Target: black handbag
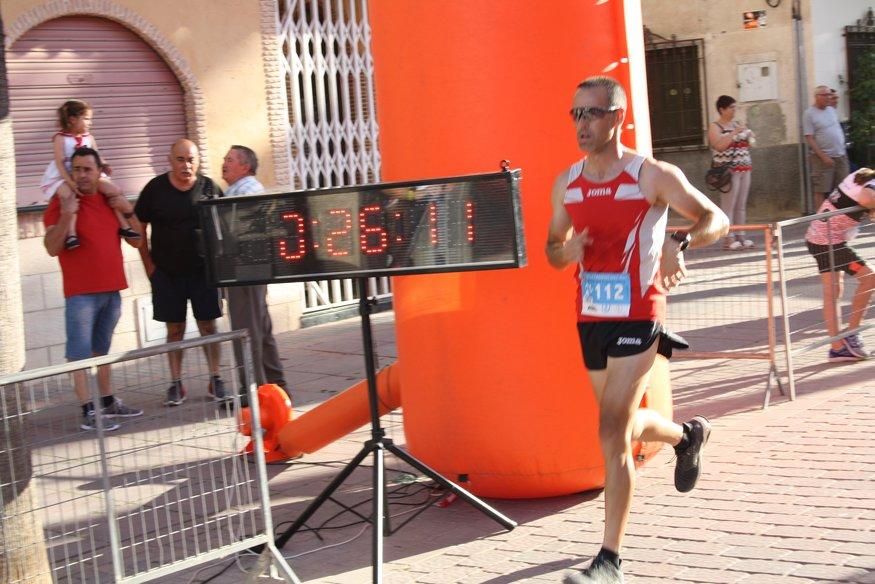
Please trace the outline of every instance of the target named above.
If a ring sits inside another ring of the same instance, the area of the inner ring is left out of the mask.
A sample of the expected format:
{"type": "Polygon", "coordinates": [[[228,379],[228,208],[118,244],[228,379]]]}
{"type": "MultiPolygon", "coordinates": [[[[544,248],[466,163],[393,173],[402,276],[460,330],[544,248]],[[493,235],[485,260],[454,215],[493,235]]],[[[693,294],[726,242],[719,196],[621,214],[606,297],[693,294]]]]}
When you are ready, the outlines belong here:
{"type": "Polygon", "coordinates": [[[731,163],[720,164],[712,163],[712,168],[706,172],[705,178],[705,182],[710,190],[719,191],[725,193],[729,191],[731,187],[731,163]]]}

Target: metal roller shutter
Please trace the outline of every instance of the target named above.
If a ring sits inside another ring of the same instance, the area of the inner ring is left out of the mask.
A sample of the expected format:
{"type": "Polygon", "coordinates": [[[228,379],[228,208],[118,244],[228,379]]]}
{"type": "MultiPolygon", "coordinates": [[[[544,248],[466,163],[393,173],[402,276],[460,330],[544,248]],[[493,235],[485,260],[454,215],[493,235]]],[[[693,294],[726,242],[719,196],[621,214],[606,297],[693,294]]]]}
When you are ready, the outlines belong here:
{"type": "Polygon", "coordinates": [[[57,108],[68,99],[86,100],[94,110],[93,134],[96,138],[102,154],[112,166],[112,179],[126,194],[136,194],[151,177],[167,170],[167,157],[170,146],[175,140],[187,134],[182,89],[177,78],[164,61],[150,46],[130,30],[113,21],[96,17],[72,16],[50,20],[31,29],[15,42],[7,56],[16,156],[17,204],[22,207],[45,203],[38,184],[52,156],[52,136],[57,130],[57,108]]]}

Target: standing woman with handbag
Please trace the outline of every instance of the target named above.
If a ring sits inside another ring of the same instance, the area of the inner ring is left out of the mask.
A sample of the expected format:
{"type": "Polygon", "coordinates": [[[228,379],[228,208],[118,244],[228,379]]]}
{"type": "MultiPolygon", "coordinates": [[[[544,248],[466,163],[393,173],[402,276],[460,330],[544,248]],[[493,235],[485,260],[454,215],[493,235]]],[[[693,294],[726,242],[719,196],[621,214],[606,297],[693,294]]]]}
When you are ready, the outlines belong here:
{"type": "MultiPolygon", "coordinates": [[[[721,195],[721,208],[729,218],[731,225],[742,225],[746,223],[746,208],[750,187],[752,165],[749,148],[755,141],[754,133],[742,123],[735,121],[736,107],[736,99],[722,94],[715,103],[720,117],[709,126],[708,137],[713,154],[712,166],[729,164],[731,173],[731,188],[721,195]]],[[[754,242],[746,237],[743,231],[735,231],[724,238],[723,248],[727,250],[737,250],[754,247],[754,242]]]]}

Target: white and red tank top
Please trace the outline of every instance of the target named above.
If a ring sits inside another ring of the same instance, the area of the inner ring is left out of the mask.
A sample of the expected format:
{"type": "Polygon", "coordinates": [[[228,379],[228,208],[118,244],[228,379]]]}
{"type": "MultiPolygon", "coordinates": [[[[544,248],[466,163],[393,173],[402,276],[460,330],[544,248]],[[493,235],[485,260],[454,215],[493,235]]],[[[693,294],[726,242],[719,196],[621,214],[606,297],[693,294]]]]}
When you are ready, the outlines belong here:
{"type": "MultiPolygon", "coordinates": [[[[836,244],[852,240],[857,235],[861,221],[866,214],[865,210],[835,216],[828,219],[813,220],[810,224],[805,237],[808,242],[819,245],[836,244]]],[[[854,207],[861,204],[865,196],[868,201],[875,195],[875,179],[862,185],[857,184],[855,180],[855,173],[850,173],[840,184],[822,203],[817,212],[824,213],[854,207]]]]}
{"type": "Polygon", "coordinates": [[[635,156],[615,178],[605,182],[593,182],[583,175],[584,159],[576,163],[569,170],[564,205],[571,219],[575,234],[588,227],[592,243],[585,248],[583,259],[575,274],[578,283],[577,298],[577,313],[579,322],[595,322],[609,320],[640,320],[663,321],[665,312],[665,292],[659,281],[659,268],[667,221],[667,206],[652,206],[640,189],[639,174],[645,160],[644,156],[635,156]]]}

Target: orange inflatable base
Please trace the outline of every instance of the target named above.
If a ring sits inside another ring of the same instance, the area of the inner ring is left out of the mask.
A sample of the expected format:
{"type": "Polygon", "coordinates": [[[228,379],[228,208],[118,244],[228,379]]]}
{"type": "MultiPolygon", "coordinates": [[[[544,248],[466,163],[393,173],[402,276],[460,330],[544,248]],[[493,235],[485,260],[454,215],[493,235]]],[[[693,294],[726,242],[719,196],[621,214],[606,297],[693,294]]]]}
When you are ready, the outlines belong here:
{"type": "MultiPolygon", "coordinates": [[[[593,437],[586,444],[558,435],[550,448],[531,452],[525,457],[495,445],[503,443],[504,428],[469,424],[458,428],[450,439],[460,444],[469,444],[468,448],[447,449],[447,437],[437,433],[417,432],[415,443],[410,440],[410,421],[405,410],[405,431],[411,453],[448,479],[481,497],[516,499],[561,496],[604,487],[604,466],[598,442],[597,411],[582,409],[579,413],[565,412],[566,416],[595,426],[576,433],[593,437]]],[[[654,410],[668,419],[672,419],[672,400],[668,359],[658,356],[651,371],[648,386],[640,407],[654,410]]],[[[550,398],[533,394],[530,403],[518,405],[525,415],[531,416],[531,423],[513,421],[518,432],[534,431],[551,423],[539,416],[540,402],[550,398]]],[[[632,446],[636,467],[641,466],[658,453],[662,446],[660,442],[635,442],[632,446]]],[[[519,436],[513,436],[514,441],[520,442],[519,436]]]]}
{"type": "MultiPolygon", "coordinates": [[[[514,499],[557,496],[604,487],[604,469],[599,453],[584,452],[582,445],[566,441],[557,443],[551,451],[540,453],[525,463],[536,472],[529,471],[520,463],[518,472],[490,469],[488,462],[479,457],[477,448],[459,452],[448,452],[440,435],[434,435],[431,441],[419,441],[411,453],[441,474],[479,496],[514,499]],[[556,468],[556,460],[596,461],[590,464],[569,468],[556,468]]],[[[366,381],[362,381],[294,420],[291,416],[291,405],[281,388],[263,385],[259,390],[262,424],[265,429],[265,454],[269,462],[296,458],[305,453],[312,453],[368,423],[369,411],[366,381]]],[[[662,357],[657,357],[641,407],[652,409],[669,418],[673,415],[668,361],[662,357]]],[[[400,407],[402,391],[399,383],[400,365],[396,363],[381,370],[377,376],[380,415],[400,407]]],[[[636,466],[642,465],[659,451],[662,443],[639,443],[634,444],[636,466]]],[[[468,427],[471,444],[494,439],[493,432],[501,429],[468,427]]],[[[247,423],[243,423],[244,434],[249,427],[247,423]]],[[[507,467],[503,460],[497,467],[507,467]]],[[[536,408],[537,402],[525,407],[536,408]]]]}
{"type": "MultiPolygon", "coordinates": [[[[266,462],[270,463],[283,461],[295,457],[287,454],[280,449],[279,431],[293,419],[293,412],[290,398],[282,388],[274,384],[266,384],[258,387],[257,394],[259,405],[263,450],[266,462]]],[[[238,419],[241,434],[252,437],[251,408],[241,408],[238,419]]],[[[254,454],[255,440],[250,440],[242,452],[249,455],[254,454]]]]}
{"type": "MultiPolygon", "coordinates": [[[[367,381],[361,381],[286,425],[279,431],[278,438],[281,449],[287,456],[298,456],[305,453],[311,453],[352,432],[369,422],[370,413],[368,400],[367,381]]],[[[386,367],[377,373],[377,389],[379,404],[378,409],[381,416],[401,406],[401,392],[399,381],[400,367],[397,363],[386,367]]]]}

